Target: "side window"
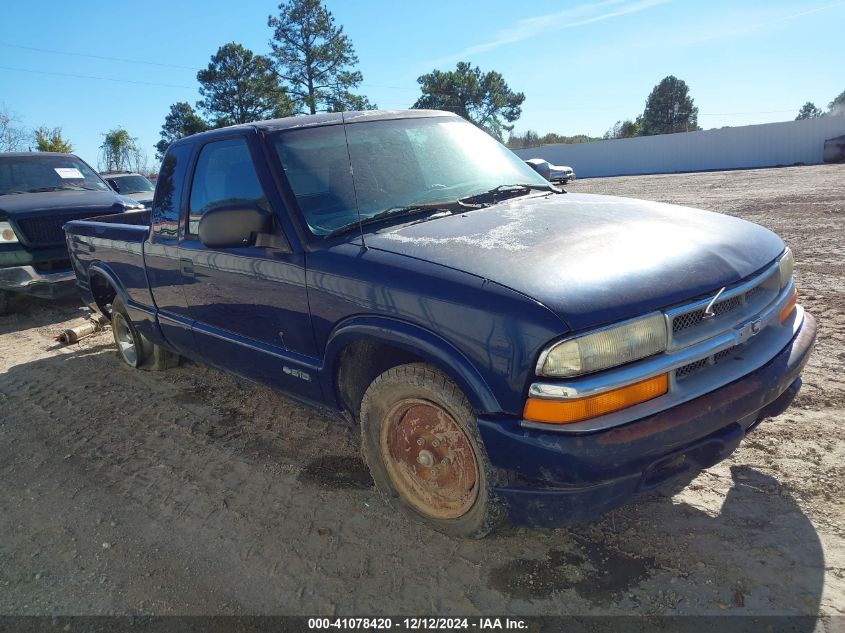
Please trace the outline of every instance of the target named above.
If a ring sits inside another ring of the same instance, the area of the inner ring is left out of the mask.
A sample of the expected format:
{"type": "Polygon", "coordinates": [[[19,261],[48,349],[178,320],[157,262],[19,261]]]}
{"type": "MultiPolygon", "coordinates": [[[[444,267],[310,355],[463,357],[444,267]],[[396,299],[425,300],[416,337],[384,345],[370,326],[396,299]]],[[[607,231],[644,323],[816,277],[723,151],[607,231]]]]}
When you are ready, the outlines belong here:
{"type": "Polygon", "coordinates": [[[198,158],[191,189],[188,225],[188,234],[197,235],[199,222],[203,214],[213,208],[225,206],[255,206],[269,211],[269,206],[262,190],[244,138],[234,138],[209,143],[204,146],[198,158]]]}
{"type": "Polygon", "coordinates": [[[167,153],[162,164],[155,192],[152,210],[152,225],[154,234],[159,237],[175,239],[178,235],[179,213],[179,205],[180,197],[191,149],[191,145],[182,145],[171,149],[167,153]]]}

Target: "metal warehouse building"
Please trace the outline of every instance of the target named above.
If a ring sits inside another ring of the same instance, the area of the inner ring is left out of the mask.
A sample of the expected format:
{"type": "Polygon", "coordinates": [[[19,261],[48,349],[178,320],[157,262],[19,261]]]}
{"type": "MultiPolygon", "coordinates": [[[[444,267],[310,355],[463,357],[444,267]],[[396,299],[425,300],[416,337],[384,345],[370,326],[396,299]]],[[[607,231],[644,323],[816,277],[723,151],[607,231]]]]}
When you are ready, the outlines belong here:
{"type": "Polygon", "coordinates": [[[515,150],[523,158],[543,158],[552,163],[573,166],[577,177],[593,177],[734,169],[822,163],[825,140],[845,135],[845,114],[805,120],[726,128],[664,135],[608,140],[577,144],[558,144],[515,150]]]}

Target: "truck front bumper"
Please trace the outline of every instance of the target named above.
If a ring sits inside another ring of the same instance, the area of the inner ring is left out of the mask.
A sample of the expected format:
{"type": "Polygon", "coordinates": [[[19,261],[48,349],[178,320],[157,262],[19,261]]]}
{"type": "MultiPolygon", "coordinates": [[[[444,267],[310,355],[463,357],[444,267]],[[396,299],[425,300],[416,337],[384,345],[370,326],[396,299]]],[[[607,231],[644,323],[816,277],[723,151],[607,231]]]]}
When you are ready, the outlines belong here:
{"type": "Polygon", "coordinates": [[[0,291],[15,292],[48,298],[73,293],[75,276],[68,257],[67,247],[64,245],[45,248],[29,249],[18,243],[0,245],[0,291]]]}
{"type": "Polygon", "coordinates": [[[73,293],[75,286],[75,275],[72,269],[49,272],[39,272],[31,265],[0,268],[0,291],[8,291],[48,298],[73,293]]]}
{"type": "Polygon", "coordinates": [[[737,447],[746,434],[765,418],[776,416],[788,407],[801,386],[800,375],[813,347],[817,330],[815,319],[806,312],[802,325],[789,344],[765,365],[735,381],[695,399],[648,417],[604,431],[575,435],[541,431],[522,427],[519,420],[479,418],[478,425],[490,460],[505,476],[509,483],[495,487],[495,494],[504,502],[513,523],[540,526],[557,526],[590,520],[630,500],[638,494],[682,477],[690,477],[728,457],[737,447]]]}

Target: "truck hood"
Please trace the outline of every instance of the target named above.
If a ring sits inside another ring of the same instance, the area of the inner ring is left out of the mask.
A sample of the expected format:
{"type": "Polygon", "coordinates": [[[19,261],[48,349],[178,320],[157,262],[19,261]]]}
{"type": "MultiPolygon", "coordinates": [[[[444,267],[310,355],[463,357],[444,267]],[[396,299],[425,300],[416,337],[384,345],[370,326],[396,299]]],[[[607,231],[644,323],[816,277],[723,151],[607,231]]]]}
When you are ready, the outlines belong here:
{"type": "Polygon", "coordinates": [[[576,331],[633,317],[708,294],[745,278],[773,261],[785,248],[780,238],[769,230],[752,223],[726,215],[667,204],[617,197],[571,193],[560,195],[522,197],[486,208],[383,230],[366,237],[367,246],[393,252],[461,270],[508,287],[541,302],[576,331]]]}
{"type": "Polygon", "coordinates": [[[115,211],[121,211],[128,207],[136,205],[135,201],[118,195],[110,191],[84,191],[69,190],[65,191],[0,195],[0,213],[11,215],[44,211],[53,211],[78,210],[82,211],[114,208],[115,211]]]}

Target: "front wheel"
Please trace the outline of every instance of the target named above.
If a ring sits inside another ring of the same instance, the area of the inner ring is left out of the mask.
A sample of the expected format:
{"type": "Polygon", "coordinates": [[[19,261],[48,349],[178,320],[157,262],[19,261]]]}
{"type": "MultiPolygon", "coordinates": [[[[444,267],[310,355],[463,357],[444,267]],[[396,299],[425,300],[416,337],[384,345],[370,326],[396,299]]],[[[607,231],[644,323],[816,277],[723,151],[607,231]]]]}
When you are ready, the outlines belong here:
{"type": "Polygon", "coordinates": [[[365,393],[361,407],[362,450],[377,487],[388,502],[439,531],[453,536],[479,538],[489,533],[497,522],[499,512],[490,490],[493,470],[484,451],[472,410],[464,395],[444,373],[426,364],[416,363],[392,368],[376,378],[365,393]]]}

